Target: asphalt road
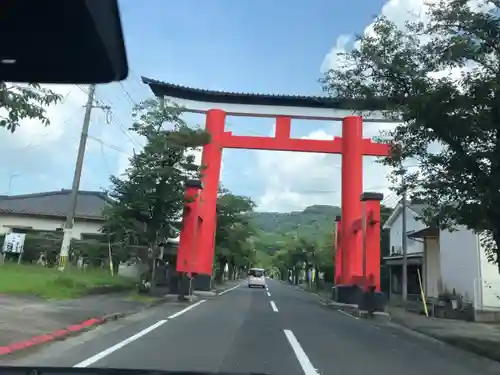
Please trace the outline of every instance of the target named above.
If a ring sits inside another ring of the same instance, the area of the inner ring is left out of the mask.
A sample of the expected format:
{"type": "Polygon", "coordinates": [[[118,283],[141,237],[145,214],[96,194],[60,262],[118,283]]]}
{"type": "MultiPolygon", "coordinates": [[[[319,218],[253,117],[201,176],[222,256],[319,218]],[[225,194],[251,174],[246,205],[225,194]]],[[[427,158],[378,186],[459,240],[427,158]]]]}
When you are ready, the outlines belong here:
{"type": "Polygon", "coordinates": [[[201,301],[188,307],[177,305],[165,305],[103,326],[79,336],[53,344],[21,359],[1,360],[0,364],[90,367],[105,367],[139,369],[243,372],[258,372],[273,375],[327,375],[331,374],[366,375],[448,375],[500,375],[500,364],[484,359],[386,323],[378,323],[356,318],[320,305],[316,296],[270,279],[267,289],[249,289],[244,283],[216,298],[201,301]]]}

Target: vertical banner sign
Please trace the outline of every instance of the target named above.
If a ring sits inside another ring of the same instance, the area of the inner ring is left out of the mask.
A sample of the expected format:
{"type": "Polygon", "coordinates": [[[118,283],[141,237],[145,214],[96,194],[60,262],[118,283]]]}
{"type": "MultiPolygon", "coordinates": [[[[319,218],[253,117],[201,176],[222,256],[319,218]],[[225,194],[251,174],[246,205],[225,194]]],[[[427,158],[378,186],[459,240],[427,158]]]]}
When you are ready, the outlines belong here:
{"type": "Polygon", "coordinates": [[[9,233],[5,235],[4,242],[2,250],[3,253],[13,253],[22,254],[23,252],[24,245],[26,234],[22,233],[9,233]]]}

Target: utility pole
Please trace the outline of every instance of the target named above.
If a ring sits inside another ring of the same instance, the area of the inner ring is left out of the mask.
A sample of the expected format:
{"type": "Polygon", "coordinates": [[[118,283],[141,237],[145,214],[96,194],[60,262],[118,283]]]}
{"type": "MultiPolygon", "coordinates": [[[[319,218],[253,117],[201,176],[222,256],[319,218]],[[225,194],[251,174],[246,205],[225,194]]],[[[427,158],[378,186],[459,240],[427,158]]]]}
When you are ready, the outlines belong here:
{"type": "Polygon", "coordinates": [[[403,302],[407,302],[408,292],[408,269],[407,246],[407,230],[406,226],[407,222],[407,191],[405,175],[405,171],[403,169],[402,180],[402,296],[403,302]]]}
{"type": "Polygon", "coordinates": [[[60,251],[59,268],[61,271],[66,267],[69,255],[69,251],[71,243],[74,220],[78,199],[78,195],[84,159],[87,140],[91,117],[92,108],[99,108],[105,110],[110,110],[110,106],[94,105],[94,98],[96,87],[96,85],[90,85],[89,87],[88,96],[81,134],[75,169],[70,197],[70,205],[68,209],[63,232],[63,238],[60,251]]]}

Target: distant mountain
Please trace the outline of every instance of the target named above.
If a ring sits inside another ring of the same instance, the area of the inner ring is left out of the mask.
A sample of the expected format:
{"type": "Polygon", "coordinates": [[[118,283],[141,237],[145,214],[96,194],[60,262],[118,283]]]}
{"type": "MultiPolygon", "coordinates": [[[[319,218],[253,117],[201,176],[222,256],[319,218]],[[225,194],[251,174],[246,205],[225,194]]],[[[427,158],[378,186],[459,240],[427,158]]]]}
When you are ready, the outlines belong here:
{"type": "Polygon", "coordinates": [[[255,225],[260,231],[272,234],[279,234],[296,233],[307,238],[311,236],[316,237],[333,231],[335,223],[335,217],[341,214],[340,207],[325,205],[314,205],[306,208],[302,211],[295,211],[288,213],[266,212],[256,212],[252,214],[253,220],[255,225]]]}
{"type": "MultiPolygon", "coordinates": [[[[259,260],[261,266],[266,267],[271,264],[270,256],[280,249],[286,241],[290,234],[295,235],[304,239],[314,241],[323,240],[333,233],[335,226],[335,217],[341,214],[341,210],[339,206],[317,205],[306,207],[303,211],[295,211],[288,213],[264,212],[256,212],[252,213],[252,218],[255,226],[259,232],[255,239],[255,243],[259,260]]],[[[389,249],[389,231],[385,231],[381,233],[381,245],[382,255],[388,255],[389,249]]],[[[381,223],[385,222],[393,209],[382,206],[381,211],[381,223]]]]}

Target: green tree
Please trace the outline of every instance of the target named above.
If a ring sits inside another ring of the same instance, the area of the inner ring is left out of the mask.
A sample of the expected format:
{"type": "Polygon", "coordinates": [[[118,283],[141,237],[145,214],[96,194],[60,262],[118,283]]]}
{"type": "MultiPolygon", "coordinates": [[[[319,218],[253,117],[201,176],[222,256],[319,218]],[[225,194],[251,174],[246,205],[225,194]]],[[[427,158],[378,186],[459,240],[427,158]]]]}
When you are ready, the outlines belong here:
{"type": "Polygon", "coordinates": [[[221,282],[224,270],[226,264],[228,264],[230,277],[234,276],[235,272],[248,267],[256,261],[255,250],[251,237],[255,234],[249,215],[253,210],[256,204],[249,198],[244,196],[235,195],[221,187],[218,198],[216,210],[217,214],[216,245],[216,259],[217,265],[216,280],[221,282]]]}
{"type": "MultiPolygon", "coordinates": [[[[285,280],[291,270],[296,280],[301,272],[304,268],[309,269],[314,269],[316,274],[325,273],[325,281],[333,280],[333,272],[334,268],[333,261],[334,257],[333,254],[334,250],[332,244],[332,234],[325,235],[317,240],[312,240],[306,237],[289,236],[285,241],[282,248],[273,254],[272,261],[272,265],[279,270],[282,278],[285,280]]],[[[319,289],[320,278],[316,277],[316,285],[319,289]]]]}
{"type": "Polygon", "coordinates": [[[274,266],[279,269],[281,275],[287,278],[290,271],[292,274],[293,280],[298,280],[300,273],[308,263],[311,257],[312,249],[307,241],[298,237],[297,235],[289,235],[284,241],[281,249],[274,254],[274,266]]]}
{"type": "MultiPolygon", "coordinates": [[[[316,247],[315,262],[314,262],[316,269],[316,275],[320,272],[324,272],[324,282],[334,282],[335,268],[335,248],[333,242],[333,233],[329,234],[325,235],[317,242],[316,247]]],[[[317,278],[317,283],[319,283],[319,278],[317,278]]]]}
{"type": "Polygon", "coordinates": [[[5,115],[0,112],[0,127],[3,127],[13,132],[20,126],[20,122],[25,119],[38,119],[43,125],[48,126],[50,122],[46,114],[46,108],[52,104],[56,104],[62,100],[62,96],[46,88],[42,88],[39,84],[21,85],[5,83],[0,81],[0,109],[6,109],[5,115]]]}
{"type": "Polygon", "coordinates": [[[430,208],[423,214],[425,222],[452,229],[459,224],[484,234],[483,238],[489,239],[490,260],[499,263],[500,233],[500,65],[500,26],[498,1],[485,1],[478,7],[471,7],[466,0],[437,1],[431,5],[426,22],[407,23],[402,29],[383,17],[376,20],[372,34],[361,37],[359,47],[341,56],[345,63],[340,68],[329,71],[322,81],[327,92],[339,99],[346,99],[359,109],[372,105],[377,98],[383,98],[385,103],[384,113],[389,117],[402,119],[403,124],[385,134],[391,138],[392,154],[384,163],[399,170],[392,175],[396,178],[403,161],[410,159],[419,164],[421,170],[407,173],[407,185],[415,187],[409,198],[427,202],[430,208]]]}
{"type": "Polygon", "coordinates": [[[180,117],[181,113],[180,109],[164,109],[156,98],[142,103],[135,108],[133,114],[134,122],[131,129],[146,140],[144,148],[130,158],[130,166],[122,177],[111,176],[111,186],[109,194],[113,201],[105,213],[106,221],[103,231],[108,232],[115,242],[129,244],[133,242],[147,245],[150,250],[149,263],[153,264],[151,259],[156,258],[158,245],[174,235],[174,229],[180,221],[184,202],[185,183],[187,179],[198,177],[201,168],[194,164],[194,157],[187,152],[208,142],[208,136],[204,131],[190,128],[180,117]]]}

